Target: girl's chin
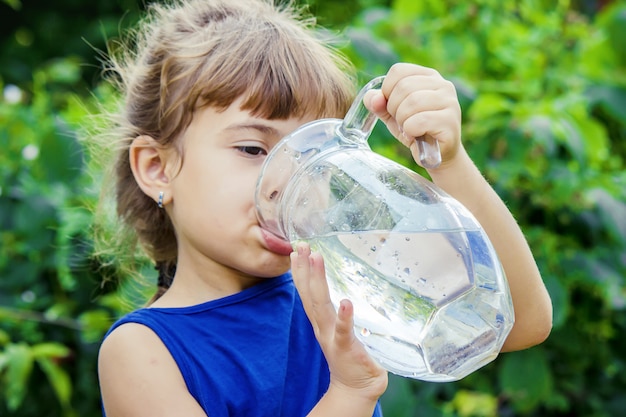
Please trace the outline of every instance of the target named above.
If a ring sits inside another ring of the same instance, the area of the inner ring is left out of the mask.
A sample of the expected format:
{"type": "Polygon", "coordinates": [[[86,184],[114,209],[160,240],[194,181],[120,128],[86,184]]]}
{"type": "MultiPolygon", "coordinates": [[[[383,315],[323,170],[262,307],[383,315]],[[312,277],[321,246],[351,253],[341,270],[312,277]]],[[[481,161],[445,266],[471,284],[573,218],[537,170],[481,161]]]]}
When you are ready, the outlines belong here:
{"type": "Polygon", "coordinates": [[[270,251],[279,255],[286,256],[290,255],[293,251],[293,246],[292,248],[291,243],[263,229],[261,229],[266,248],[270,251]]]}

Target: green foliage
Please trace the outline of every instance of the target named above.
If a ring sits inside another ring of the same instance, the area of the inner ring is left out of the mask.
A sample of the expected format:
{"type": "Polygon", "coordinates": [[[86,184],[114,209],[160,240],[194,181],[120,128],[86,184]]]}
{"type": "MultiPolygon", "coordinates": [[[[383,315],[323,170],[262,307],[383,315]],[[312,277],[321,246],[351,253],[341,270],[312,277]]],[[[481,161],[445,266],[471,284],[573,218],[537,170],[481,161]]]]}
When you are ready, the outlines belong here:
{"type": "MultiPolygon", "coordinates": [[[[396,0],[390,9],[366,10],[348,34],[356,41],[350,52],[368,79],[397,59],[433,67],[455,82],[464,113],[464,141],[471,155],[516,216],[528,238],[554,302],[554,332],[546,344],[527,351],[507,354],[476,374],[445,389],[437,389],[426,401],[439,409],[459,416],[494,415],[491,403],[480,404],[486,394],[497,400],[499,415],[615,415],[623,404],[622,394],[626,388],[624,342],[619,339],[625,330],[626,224],[626,73],[623,44],[626,3],[617,2],[592,20],[572,10],[570,2],[486,0],[472,2],[396,0]]],[[[373,144],[391,155],[389,138],[383,135],[373,144]]],[[[413,407],[413,415],[418,415],[423,403],[413,407]]],[[[414,382],[416,393],[427,384],[414,382]]]]}
{"type": "Polygon", "coordinates": [[[6,4],[10,7],[16,10],[19,10],[21,7],[21,2],[18,0],[2,0],[2,2],[6,4]]]}
{"type": "Polygon", "coordinates": [[[70,0],[27,2],[20,0],[0,0],[0,26],[2,30],[0,38],[0,80],[9,83],[21,85],[32,81],[32,75],[43,62],[62,57],[71,57],[80,61],[83,66],[81,72],[83,79],[92,86],[99,82],[100,65],[97,60],[100,50],[105,50],[106,41],[118,35],[121,27],[127,26],[136,20],[140,11],[149,1],[144,2],[133,0],[96,0],[85,2],[70,0]]]}
{"type": "Polygon", "coordinates": [[[99,396],[96,383],[95,356],[99,342],[111,323],[111,318],[121,310],[117,295],[100,290],[100,268],[92,262],[89,231],[92,220],[91,208],[98,194],[86,172],[85,152],[77,139],[77,128],[71,122],[84,121],[88,111],[68,89],[80,82],[80,68],[74,60],[53,60],[34,74],[30,91],[11,86],[4,86],[4,98],[0,103],[0,202],[0,386],[0,416],[79,416],[99,415],[99,396]]]}
{"type": "MultiPolygon", "coordinates": [[[[626,105],[626,3],[618,0],[598,14],[582,15],[568,0],[478,0],[470,3],[458,0],[356,0],[342,3],[317,0],[310,4],[322,23],[336,27],[347,26],[345,33],[352,43],[346,50],[359,69],[362,82],[382,73],[399,59],[434,67],[455,83],[464,114],[464,142],[473,158],[509,206],[526,233],[554,303],[554,332],[545,344],[525,351],[505,354],[481,370],[456,383],[435,384],[394,377],[382,401],[386,417],[545,416],[614,416],[626,409],[626,339],[620,336],[626,331],[626,105]]],[[[94,258],[90,229],[98,190],[98,164],[78,140],[97,102],[110,102],[114,96],[101,86],[88,96],[85,80],[93,80],[83,59],[63,49],[64,42],[47,51],[35,51],[22,41],[38,37],[40,29],[27,26],[4,40],[2,79],[20,81],[19,87],[0,82],[4,95],[0,100],[0,357],[0,416],[100,416],[96,368],[97,346],[114,319],[141,301],[144,289],[127,280],[116,286],[103,283],[102,277],[112,272],[106,260],[94,258]],[[51,55],[69,57],[41,61],[51,55]],[[41,57],[34,67],[32,57],[41,57]]],[[[371,141],[376,150],[418,170],[409,154],[378,126],[371,141]]],[[[106,7],[105,33],[115,33],[120,17],[112,19],[106,7]]],[[[21,2],[4,0],[0,6],[26,14],[21,2]]],[[[81,24],[67,36],[80,39],[81,24]]],[[[95,20],[87,25],[92,35],[98,24],[95,20]]],[[[45,11],[28,9],[29,17],[45,11]]]]}

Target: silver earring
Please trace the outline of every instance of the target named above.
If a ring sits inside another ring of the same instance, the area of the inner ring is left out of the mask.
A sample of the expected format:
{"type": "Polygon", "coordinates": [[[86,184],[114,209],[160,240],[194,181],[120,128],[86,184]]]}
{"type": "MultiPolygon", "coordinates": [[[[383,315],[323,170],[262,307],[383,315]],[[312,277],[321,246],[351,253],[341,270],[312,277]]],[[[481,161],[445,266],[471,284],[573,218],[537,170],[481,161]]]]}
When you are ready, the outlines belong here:
{"type": "Polygon", "coordinates": [[[157,203],[159,208],[163,208],[163,204],[164,192],[160,190],[158,198],[158,202],[157,203]]]}

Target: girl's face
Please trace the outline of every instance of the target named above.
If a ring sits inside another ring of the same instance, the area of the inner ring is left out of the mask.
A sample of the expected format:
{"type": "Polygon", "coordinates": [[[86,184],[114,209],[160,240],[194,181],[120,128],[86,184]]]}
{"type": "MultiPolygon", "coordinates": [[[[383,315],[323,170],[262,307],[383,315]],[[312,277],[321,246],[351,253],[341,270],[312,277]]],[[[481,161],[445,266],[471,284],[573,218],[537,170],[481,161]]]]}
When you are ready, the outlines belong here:
{"type": "Polygon", "coordinates": [[[284,136],[311,119],[266,120],[252,116],[248,111],[241,111],[239,99],[223,112],[219,112],[213,108],[205,108],[197,111],[192,122],[182,137],[182,164],[179,173],[170,180],[172,202],[167,207],[177,233],[179,258],[177,268],[177,279],[180,274],[190,274],[203,279],[225,279],[228,275],[237,276],[242,286],[250,285],[259,277],[274,277],[289,270],[290,245],[261,230],[257,219],[254,198],[256,182],[267,153],[284,136]]]}

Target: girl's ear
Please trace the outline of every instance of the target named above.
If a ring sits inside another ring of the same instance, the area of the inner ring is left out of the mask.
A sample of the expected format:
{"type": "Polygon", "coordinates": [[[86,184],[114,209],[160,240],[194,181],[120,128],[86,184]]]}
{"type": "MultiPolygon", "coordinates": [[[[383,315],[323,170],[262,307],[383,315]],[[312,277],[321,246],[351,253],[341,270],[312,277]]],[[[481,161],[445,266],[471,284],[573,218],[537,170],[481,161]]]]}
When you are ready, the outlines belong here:
{"type": "Polygon", "coordinates": [[[138,136],[132,142],[129,149],[129,158],[131,169],[137,183],[144,193],[152,198],[155,202],[159,202],[159,194],[163,192],[162,203],[164,205],[171,202],[172,195],[169,189],[170,185],[170,179],[168,175],[172,170],[168,170],[168,162],[170,162],[171,152],[163,148],[152,138],[148,136],[138,136]]]}

